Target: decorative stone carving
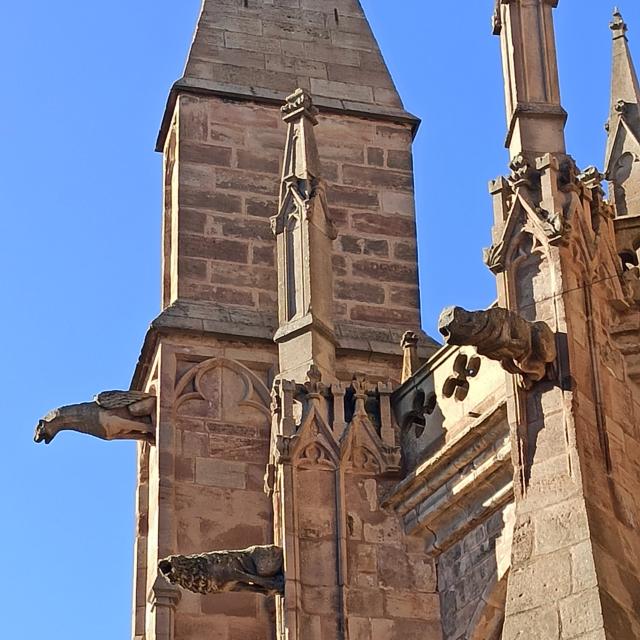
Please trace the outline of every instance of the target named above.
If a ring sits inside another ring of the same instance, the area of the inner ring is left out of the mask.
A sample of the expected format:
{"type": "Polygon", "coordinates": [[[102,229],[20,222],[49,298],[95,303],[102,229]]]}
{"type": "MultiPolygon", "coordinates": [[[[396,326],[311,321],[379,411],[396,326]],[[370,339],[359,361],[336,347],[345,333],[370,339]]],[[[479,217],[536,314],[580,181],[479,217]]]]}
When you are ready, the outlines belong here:
{"type": "Polygon", "coordinates": [[[269,409],[270,399],[269,389],[256,374],[240,362],[222,357],[206,359],[189,370],[177,381],[175,393],[176,398],[175,407],[176,414],[180,416],[205,416],[212,419],[230,421],[239,417],[243,420],[251,419],[255,420],[270,419],[271,413],[269,409]]]}
{"type": "Polygon", "coordinates": [[[149,442],[154,442],[154,433],[153,418],[156,406],[156,395],[134,391],[107,391],[97,395],[93,402],[84,403],[60,407],[52,411],[39,421],[35,431],[34,439],[36,443],[44,442],[48,445],[60,431],[69,430],[90,435],[105,440],[139,440],[149,442]]]}
{"type": "Polygon", "coordinates": [[[202,594],[242,591],[260,593],[264,595],[282,594],[284,586],[283,553],[281,548],[273,545],[253,546],[243,550],[219,551],[197,555],[174,555],[160,561],[158,566],[161,573],[171,584],[176,584],[189,591],[202,594]]]}
{"type": "Polygon", "coordinates": [[[449,398],[453,397],[459,401],[463,401],[469,393],[469,379],[478,375],[481,364],[481,359],[476,356],[469,357],[464,354],[459,354],[454,361],[453,368],[453,375],[448,377],[444,384],[443,391],[444,397],[449,398]]]}
{"type": "Polygon", "coordinates": [[[413,426],[415,438],[420,438],[424,432],[427,424],[426,416],[433,414],[437,406],[437,398],[436,394],[432,392],[427,395],[423,389],[417,389],[413,395],[411,412],[410,410],[404,418],[403,425],[404,430],[413,426]]]}
{"type": "Polygon", "coordinates": [[[640,267],[626,263],[622,275],[622,283],[625,296],[625,301],[630,305],[640,305],[640,267]]]}
{"type": "Polygon", "coordinates": [[[525,187],[532,188],[539,178],[539,174],[523,154],[519,154],[511,161],[510,166],[512,174],[510,180],[514,188],[525,187]]]}
{"type": "Polygon", "coordinates": [[[513,311],[501,308],[493,308],[481,311],[468,311],[460,307],[449,307],[442,312],[439,321],[439,330],[449,344],[475,346],[479,354],[500,362],[506,371],[519,375],[522,386],[529,388],[536,382],[544,379],[557,356],[557,352],[554,333],[545,322],[529,322],[513,311]]]}

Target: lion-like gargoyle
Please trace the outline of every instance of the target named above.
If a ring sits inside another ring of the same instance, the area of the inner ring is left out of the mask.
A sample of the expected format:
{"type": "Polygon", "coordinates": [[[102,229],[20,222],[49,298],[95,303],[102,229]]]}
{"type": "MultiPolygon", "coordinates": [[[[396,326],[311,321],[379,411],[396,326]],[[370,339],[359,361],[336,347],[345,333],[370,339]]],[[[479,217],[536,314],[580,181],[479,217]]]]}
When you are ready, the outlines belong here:
{"type": "Polygon", "coordinates": [[[151,394],[133,391],[108,391],[99,394],[90,402],[60,407],[52,411],[39,421],[35,431],[34,441],[49,444],[60,431],[69,430],[87,434],[105,440],[140,440],[150,442],[154,442],[154,433],[153,418],[156,406],[156,397],[151,394]]]}
{"type": "Polygon", "coordinates": [[[508,372],[519,375],[522,386],[528,389],[535,383],[545,378],[550,371],[557,357],[557,351],[554,333],[545,322],[529,322],[513,311],[496,307],[480,311],[468,311],[460,307],[449,307],[442,312],[439,321],[439,330],[448,344],[464,346],[474,346],[479,354],[500,362],[503,368],[508,372]]]}
{"type": "Polygon", "coordinates": [[[172,584],[177,584],[187,590],[201,594],[245,591],[271,595],[282,594],[284,589],[283,558],[282,548],[272,545],[250,547],[244,550],[230,551],[220,551],[197,555],[184,556],[180,555],[171,556],[159,562],[159,571],[172,584]]]}

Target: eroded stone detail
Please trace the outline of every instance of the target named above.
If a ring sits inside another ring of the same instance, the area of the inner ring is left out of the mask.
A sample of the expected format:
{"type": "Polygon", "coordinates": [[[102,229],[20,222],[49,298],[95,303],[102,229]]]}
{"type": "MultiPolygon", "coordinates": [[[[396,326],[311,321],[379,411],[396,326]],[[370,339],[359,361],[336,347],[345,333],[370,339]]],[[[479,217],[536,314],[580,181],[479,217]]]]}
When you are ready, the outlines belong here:
{"type": "Polygon", "coordinates": [[[283,561],[282,549],[273,545],[251,546],[245,550],[219,551],[197,555],[174,555],[160,561],[158,566],[161,573],[171,584],[176,584],[187,590],[201,594],[244,591],[270,595],[281,594],[284,586],[283,561]]]}
{"type": "Polygon", "coordinates": [[[107,391],[97,395],[94,401],[61,407],[53,410],[38,422],[34,437],[36,443],[44,442],[48,445],[60,431],[69,430],[93,436],[105,440],[140,440],[153,443],[154,437],[153,418],[156,406],[156,399],[155,395],[134,391],[107,391]]]}
{"type": "Polygon", "coordinates": [[[403,351],[403,367],[402,371],[401,382],[404,382],[410,378],[418,369],[420,364],[417,347],[418,347],[419,339],[416,333],[412,331],[408,331],[402,336],[401,347],[403,351]]]}
{"type": "Polygon", "coordinates": [[[557,353],[554,333],[545,322],[529,322],[516,313],[506,309],[496,308],[480,311],[468,311],[460,307],[450,307],[443,311],[439,320],[439,330],[449,344],[475,346],[479,354],[494,360],[498,360],[506,371],[520,376],[523,386],[527,388],[546,377],[551,365],[556,359],[557,353]]]}

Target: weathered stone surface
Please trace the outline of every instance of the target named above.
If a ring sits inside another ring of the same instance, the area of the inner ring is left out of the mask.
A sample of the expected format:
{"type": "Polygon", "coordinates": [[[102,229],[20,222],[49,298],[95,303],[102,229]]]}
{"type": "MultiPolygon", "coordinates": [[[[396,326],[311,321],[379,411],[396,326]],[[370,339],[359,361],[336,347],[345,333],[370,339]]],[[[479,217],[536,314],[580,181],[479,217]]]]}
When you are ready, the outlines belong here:
{"type": "Polygon", "coordinates": [[[235,591],[257,592],[266,595],[282,593],[283,585],[283,557],[281,548],[271,545],[269,546],[254,546],[244,550],[211,552],[207,554],[188,556],[171,556],[160,561],[159,568],[162,575],[172,584],[178,584],[187,590],[202,594],[235,591]]]}
{"type": "Polygon", "coordinates": [[[272,97],[301,84],[331,104],[337,98],[353,103],[361,102],[370,109],[394,108],[402,113],[402,105],[359,3],[334,3],[330,6],[293,2],[277,7],[258,1],[231,4],[217,0],[208,0],[201,15],[185,70],[185,80],[196,85],[219,84],[220,90],[237,94],[244,92],[272,97]]]}
{"type": "Polygon", "coordinates": [[[526,388],[541,380],[547,375],[549,367],[558,356],[553,332],[545,322],[530,323],[513,311],[497,307],[482,311],[469,312],[459,307],[450,307],[443,311],[439,320],[439,329],[449,344],[475,346],[479,354],[501,362],[506,371],[519,374],[526,388]]]}
{"type": "Polygon", "coordinates": [[[36,443],[44,442],[48,445],[60,431],[70,430],[89,435],[105,440],[138,440],[152,443],[155,438],[155,427],[154,423],[157,401],[155,395],[133,391],[109,391],[98,394],[93,402],[64,406],[52,411],[39,421],[35,431],[34,439],[36,443]]]}

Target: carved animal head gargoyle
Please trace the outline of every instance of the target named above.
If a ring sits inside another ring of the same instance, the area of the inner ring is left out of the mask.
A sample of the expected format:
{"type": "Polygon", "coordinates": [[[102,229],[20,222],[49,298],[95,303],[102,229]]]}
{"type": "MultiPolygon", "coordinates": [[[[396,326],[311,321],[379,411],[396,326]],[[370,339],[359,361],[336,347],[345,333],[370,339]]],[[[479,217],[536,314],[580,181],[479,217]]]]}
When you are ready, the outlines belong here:
{"type": "Polygon", "coordinates": [[[282,594],[284,590],[283,553],[281,548],[273,545],[253,546],[243,550],[231,551],[219,551],[197,555],[174,555],[159,561],[159,572],[172,584],[176,584],[187,590],[201,594],[244,591],[271,595],[282,594]]]}
{"type": "Polygon", "coordinates": [[[442,312],[439,321],[439,330],[448,344],[463,346],[474,346],[479,354],[493,360],[498,360],[506,371],[518,375],[521,385],[528,389],[535,383],[545,378],[551,371],[557,356],[555,334],[545,322],[529,322],[513,311],[497,307],[479,311],[468,311],[460,307],[449,307],[442,312]]]}
{"type": "Polygon", "coordinates": [[[140,440],[148,442],[154,442],[153,418],[156,405],[156,397],[151,394],[133,391],[109,391],[98,394],[92,402],[64,406],[50,412],[38,422],[34,436],[34,442],[49,444],[60,431],[70,430],[90,435],[105,440],[140,440]]]}

